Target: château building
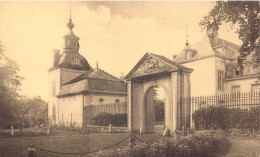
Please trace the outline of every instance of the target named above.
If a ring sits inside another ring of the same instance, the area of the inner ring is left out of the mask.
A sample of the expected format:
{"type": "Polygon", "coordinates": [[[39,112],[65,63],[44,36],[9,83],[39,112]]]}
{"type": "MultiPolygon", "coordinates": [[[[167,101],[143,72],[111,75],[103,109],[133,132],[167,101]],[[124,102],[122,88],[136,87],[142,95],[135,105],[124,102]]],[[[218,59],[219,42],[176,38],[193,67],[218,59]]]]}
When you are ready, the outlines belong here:
{"type": "Polygon", "coordinates": [[[228,41],[222,39],[218,37],[218,33],[217,29],[213,28],[207,31],[207,35],[197,44],[191,45],[187,42],[185,48],[173,60],[189,68],[194,69],[190,76],[191,86],[191,96],[213,95],[216,94],[238,92],[248,92],[253,91],[260,90],[260,70],[252,63],[253,61],[252,54],[245,59],[241,65],[238,64],[239,50],[240,46],[228,41]]]}
{"type": "Polygon", "coordinates": [[[88,62],[79,52],[79,38],[73,32],[74,25],[70,17],[68,25],[69,33],[64,36],[65,47],[62,53],[58,50],[54,50],[53,55],[53,66],[49,70],[49,92],[48,115],[49,120],[52,125],[73,126],[80,127],[88,125],[92,123],[92,118],[101,113],[104,112],[115,114],[116,113],[126,113],[126,84],[121,80],[98,68],[93,69],[88,62]]]}

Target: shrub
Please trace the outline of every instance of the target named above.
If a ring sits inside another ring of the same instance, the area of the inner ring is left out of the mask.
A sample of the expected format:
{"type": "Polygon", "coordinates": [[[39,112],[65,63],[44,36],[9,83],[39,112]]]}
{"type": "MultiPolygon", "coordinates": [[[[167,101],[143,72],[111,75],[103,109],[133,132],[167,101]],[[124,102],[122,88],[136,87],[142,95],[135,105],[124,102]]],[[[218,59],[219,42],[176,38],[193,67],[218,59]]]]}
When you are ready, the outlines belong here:
{"type": "Polygon", "coordinates": [[[112,124],[114,126],[127,126],[127,115],[126,113],[120,114],[116,114],[104,113],[100,113],[100,114],[93,118],[94,122],[94,125],[105,126],[109,126],[107,125],[112,124]]]}
{"type": "Polygon", "coordinates": [[[202,108],[196,111],[195,112],[192,116],[195,124],[195,128],[198,129],[220,129],[224,130],[233,129],[235,129],[233,128],[245,130],[243,129],[249,129],[252,131],[256,131],[260,130],[260,107],[255,107],[248,110],[247,109],[233,108],[231,109],[223,107],[209,107],[207,108],[202,108]]]}
{"type": "Polygon", "coordinates": [[[119,157],[192,157],[213,157],[217,156],[224,155],[228,152],[231,147],[231,142],[222,134],[205,132],[207,133],[197,133],[192,136],[183,137],[175,139],[174,137],[169,138],[165,139],[156,140],[150,144],[138,143],[132,149],[128,146],[122,147],[116,149],[110,150],[105,150],[95,154],[92,154],[92,156],[106,157],[110,157],[114,156],[119,157]]]}

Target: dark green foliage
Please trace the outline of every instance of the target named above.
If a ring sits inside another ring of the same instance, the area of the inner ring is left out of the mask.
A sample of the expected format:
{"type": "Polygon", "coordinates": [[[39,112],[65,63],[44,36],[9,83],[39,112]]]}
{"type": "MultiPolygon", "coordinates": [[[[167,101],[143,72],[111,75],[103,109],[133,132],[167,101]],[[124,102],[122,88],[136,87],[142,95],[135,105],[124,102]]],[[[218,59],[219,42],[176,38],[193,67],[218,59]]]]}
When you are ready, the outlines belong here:
{"type": "Polygon", "coordinates": [[[100,152],[97,154],[93,154],[93,156],[108,157],[112,156],[123,157],[214,157],[227,154],[230,148],[231,148],[231,144],[229,140],[224,136],[222,134],[205,132],[207,133],[201,133],[190,136],[177,138],[177,139],[173,137],[164,139],[157,140],[151,143],[152,144],[139,143],[134,146],[132,150],[130,147],[124,147],[113,150],[114,151],[107,150],[100,152]]]}
{"type": "Polygon", "coordinates": [[[155,122],[164,122],[165,120],[165,112],[164,105],[164,101],[160,100],[154,100],[155,112],[155,122]]]}
{"type": "Polygon", "coordinates": [[[215,1],[215,7],[210,11],[208,15],[204,17],[200,24],[204,28],[209,29],[213,27],[218,28],[223,22],[230,23],[239,27],[235,32],[239,34],[239,39],[243,42],[241,46],[240,53],[240,57],[242,59],[252,52],[254,52],[254,58],[253,62],[257,65],[259,65],[260,61],[260,15],[259,17],[260,11],[259,1],[215,1]]]}
{"type": "Polygon", "coordinates": [[[126,113],[120,114],[116,114],[104,113],[100,113],[100,114],[93,118],[94,122],[94,125],[105,126],[109,126],[107,125],[112,124],[114,126],[127,126],[127,115],[126,113]]]}
{"type": "Polygon", "coordinates": [[[260,107],[256,107],[249,109],[251,110],[235,108],[230,109],[222,107],[210,107],[206,108],[202,108],[194,112],[193,116],[192,114],[196,129],[220,129],[224,130],[233,129],[249,129],[252,131],[256,131],[260,130],[260,107]]]}
{"type": "Polygon", "coordinates": [[[13,124],[16,124],[16,117],[17,113],[13,112],[16,107],[18,100],[17,101],[18,96],[19,96],[17,92],[20,86],[23,79],[22,77],[18,75],[19,70],[19,66],[12,60],[5,55],[5,49],[0,40],[0,128],[4,128],[9,127],[13,124]]]}

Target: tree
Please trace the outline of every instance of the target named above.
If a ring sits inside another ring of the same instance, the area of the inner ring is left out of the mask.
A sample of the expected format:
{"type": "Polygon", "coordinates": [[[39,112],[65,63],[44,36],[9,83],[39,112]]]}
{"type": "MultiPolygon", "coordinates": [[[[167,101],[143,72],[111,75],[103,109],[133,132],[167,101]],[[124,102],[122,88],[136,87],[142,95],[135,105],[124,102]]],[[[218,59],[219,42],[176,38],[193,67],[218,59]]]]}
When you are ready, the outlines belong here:
{"type": "Polygon", "coordinates": [[[155,122],[165,122],[165,102],[164,100],[156,99],[154,100],[155,114],[155,122]]]}
{"type": "Polygon", "coordinates": [[[260,51],[259,53],[260,45],[260,32],[259,28],[260,22],[260,7],[258,1],[217,1],[214,7],[206,17],[205,15],[203,19],[200,23],[201,29],[210,29],[214,27],[218,29],[223,22],[230,23],[232,28],[235,25],[239,26],[236,32],[239,36],[239,39],[243,41],[240,49],[240,54],[239,59],[243,61],[247,55],[252,54],[253,56],[255,65],[258,66],[260,65],[260,51]]]}
{"type": "Polygon", "coordinates": [[[30,98],[23,96],[21,96],[15,109],[16,116],[18,121],[19,121],[20,134],[24,133],[23,132],[23,127],[25,123],[28,128],[31,125],[37,125],[44,124],[47,117],[47,103],[44,101],[38,96],[39,97],[30,98]]]}
{"type": "Polygon", "coordinates": [[[10,125],[14,125],[15,121],[15,113],[13,112],[16,104],[17,104],[17,99],[18,95],[17,92],[20,86],[23,79],[22,77],[18,75],[19,70],[19,66],[12,60],[8,58],[5,54],[5,49],[0,40],[0,122],[1,126],[0,127],[10,127],[10,125]]]}

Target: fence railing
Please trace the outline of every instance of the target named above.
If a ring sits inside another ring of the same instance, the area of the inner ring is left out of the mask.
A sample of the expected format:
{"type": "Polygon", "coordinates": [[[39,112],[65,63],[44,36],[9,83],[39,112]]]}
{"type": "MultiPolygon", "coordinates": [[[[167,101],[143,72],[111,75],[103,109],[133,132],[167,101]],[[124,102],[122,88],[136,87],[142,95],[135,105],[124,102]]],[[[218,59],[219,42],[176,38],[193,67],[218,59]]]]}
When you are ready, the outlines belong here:
{"type": "Polygon", "coordinates": [[[192,97],[186,98],[181,98],[180,100],[181,106],[183,106],[187,104],[189,104],[191,108],[191,113],[195,113],[193,112],[202,108],[215,107],[216,107],[237,108],[250,110],[250,108],[256,107],[260,106],[260,91],[257,91],[253,92],[242,92],[223,94],[207,96],[192,97]]]}
{"type": "Polygon", "coordinates": [[[191,121],[190,125],[193,129],[193,127],[199,128],[202,126],[203,129],[207,128],[208,123],[216,125],[221,125],[225,123],[229,128],[235,128],[235,129],[239,128],[245,129],[245,128],[253,130],[259,130],[260,118],[259,109],[260,111],[260,91],[256,91],[254,92],[234,93],[214,95],[210,96],[205,96],[185,98],[180,98],[180,112],[184,112],[182,107],[189,106],[190,112],[191,121]],[[221,120],[221,124],[215,119],[221,119],[222,117],[217,118],[218,113],[224,117],[226,116],[226,120],[225,118],[221,120]],[[205,122],[205,127],[204,125],[205,122]]]}

